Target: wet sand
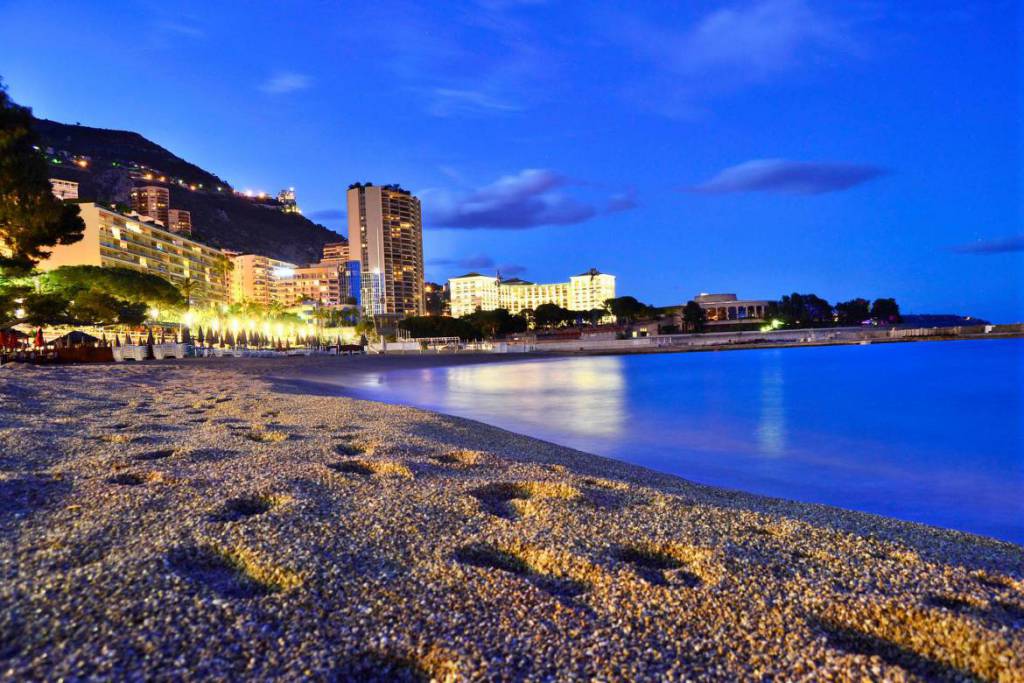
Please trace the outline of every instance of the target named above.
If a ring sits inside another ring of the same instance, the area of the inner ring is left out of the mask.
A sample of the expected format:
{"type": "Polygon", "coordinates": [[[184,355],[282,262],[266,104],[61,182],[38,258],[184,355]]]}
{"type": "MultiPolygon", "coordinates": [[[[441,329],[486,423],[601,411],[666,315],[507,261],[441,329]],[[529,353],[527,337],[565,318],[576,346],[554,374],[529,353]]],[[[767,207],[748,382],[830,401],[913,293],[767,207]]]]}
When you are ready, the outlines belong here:
{"type": "Polygon", "coordinates": [[[325,373],[500,360],[485,356],[191,361],[53,368],[7,367],[0,370],[0,676],[11,679],[200,677],[347,680],[601,679],[606,680],[1024,680],[1024,547],[860,513],[712,488],[464,420],[400,406],[338,397],[309,380],[325,373]]]}

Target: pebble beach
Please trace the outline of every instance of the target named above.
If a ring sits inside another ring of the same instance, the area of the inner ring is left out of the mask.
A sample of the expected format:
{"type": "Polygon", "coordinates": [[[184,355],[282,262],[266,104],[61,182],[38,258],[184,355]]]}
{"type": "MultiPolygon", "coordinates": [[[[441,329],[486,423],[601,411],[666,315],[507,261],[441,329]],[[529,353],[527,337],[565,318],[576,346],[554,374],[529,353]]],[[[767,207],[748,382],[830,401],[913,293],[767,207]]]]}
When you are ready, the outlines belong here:
{"type": "Polygon", "coordinates": [[[344,396],[307,378],[381,366],[449,363],[442,355],[406,358],[318,357],[201,360],[65,367],[6,366],[0,370],[0,680],[80,679],[264,679],[341,681],[584,680],[1024,681],[1024,547],[992,539],[855,512],[714,488],[453,417],[344,396]]]}

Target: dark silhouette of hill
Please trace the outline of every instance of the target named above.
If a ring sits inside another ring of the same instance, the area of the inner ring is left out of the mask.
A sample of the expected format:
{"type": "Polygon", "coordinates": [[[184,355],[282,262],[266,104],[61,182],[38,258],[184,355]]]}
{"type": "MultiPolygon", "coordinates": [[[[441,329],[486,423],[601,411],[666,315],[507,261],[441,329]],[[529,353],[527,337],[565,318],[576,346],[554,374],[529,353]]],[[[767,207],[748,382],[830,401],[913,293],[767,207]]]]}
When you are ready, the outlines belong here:
{"type": "Polygon", "coordinates": [[[274,208],[268,208],[234,194],[230,184],[217,176],[181,158],[138,133],[67,124],[44,119],[36,119],[35,127],[43,146],[92,158],[88,168],[80,168],[70,163],[51,164],[51,177],[78,181],[81,200],[127,204],[133,183],[163,185],[169,188],[172,208],[190,210],[193,227],[193,238],[217,247],[248,253],[256,253],[300,264],[319,261],[323,244],[341,239],[340,235],[297,214],[286,214],[274,208]],[[132,162],[152,169],[167,178],[167,182],[152,180],[133,181],[131,174],[140,172],[131,166],[132,162]],[[177,180],[204,188],[192,190],[179,184],[177,180]]]}

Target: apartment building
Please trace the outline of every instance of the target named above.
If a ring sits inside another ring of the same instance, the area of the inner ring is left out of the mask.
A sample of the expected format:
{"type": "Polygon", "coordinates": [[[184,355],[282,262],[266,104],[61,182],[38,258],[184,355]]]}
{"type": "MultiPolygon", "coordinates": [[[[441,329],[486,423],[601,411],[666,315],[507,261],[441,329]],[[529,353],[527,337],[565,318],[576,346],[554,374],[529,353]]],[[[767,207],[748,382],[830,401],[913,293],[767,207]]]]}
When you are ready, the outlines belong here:
{"type": "Polygon", "coordinates": [[[55,246],[47,259],[39,264],[41,270],[51,270],[61,266],[90,265],[105,267],[123,267],[160,276],[181,288],[189,288],[191,304],[201,306],[227,303],[230,298],[230,262],[228,256],[219,250],[191,240],[146,220],[136,213],[124,214],[95,203],[79,204],[81,217],[85,224],[83,239],[73,244],[55,246]]]}

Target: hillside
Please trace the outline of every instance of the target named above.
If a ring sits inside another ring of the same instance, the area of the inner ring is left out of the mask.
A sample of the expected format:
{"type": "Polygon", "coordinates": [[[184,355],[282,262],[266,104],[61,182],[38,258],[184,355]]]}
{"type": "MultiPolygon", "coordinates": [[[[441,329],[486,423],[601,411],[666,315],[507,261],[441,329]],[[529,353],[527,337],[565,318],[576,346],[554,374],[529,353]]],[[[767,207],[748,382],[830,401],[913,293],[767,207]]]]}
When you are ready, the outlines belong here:
{"type": "Polygon", "coordinates": [[[128,204],[133,178],[148,168],[156,171],[168,180],[162,183],[147,179],[146,184],[163,184],[169,187],[172,208],[190,210],[195,238],[216,247],[261,254],[296,263],[319,261],[323,244],[340,240],[340,235],[299,215],[262,207],[242,197],[234,195],[230,184],[214,174],[191,163],[135,132],[102,129],[37,119],[35,125],[42,147],[92,158],[87,168],[81,168],[56,156],[51,157],[51,175],[55,177],[79,182],[81,199],[128,204]],[[190,185],[204,188],[190,191],[190,185]]]}

